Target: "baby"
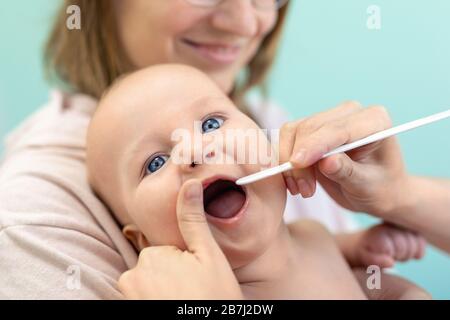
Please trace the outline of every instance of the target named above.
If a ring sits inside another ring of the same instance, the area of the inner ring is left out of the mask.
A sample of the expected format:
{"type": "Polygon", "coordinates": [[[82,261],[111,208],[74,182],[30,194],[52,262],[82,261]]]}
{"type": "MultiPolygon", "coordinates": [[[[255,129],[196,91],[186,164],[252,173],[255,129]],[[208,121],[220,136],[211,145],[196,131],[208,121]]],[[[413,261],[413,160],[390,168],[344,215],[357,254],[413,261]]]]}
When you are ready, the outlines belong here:
{"type": "MultiPolygon", "coordinates": [[[[185,251],[185,244],[178,228],[176,206],[178,191],[185,181],[194,178],[203,181],[205,213],[212,233],[226,257],[240,285],[245,299],[311,299],[315,298],[362,299],[375,297],[366,287],[366,273],[351,269],[375,263],[382,267],[391,267],[396,260],[419,258],[423,255],[423,240],[414,233],[384,224],[353,235],[333,236],[317,222],[303,220],[288,226],[283,221],[287,193],[283,177],[277,175],[260,182],[240,187],[233,182],[239,178],[260,170],[261,166],[254,163],[239,163],[234,149],[221,147],[204,154],[203,147],[210,136],[220,134],[227,130],[250,129],[261,133],[258,125],[238,109],[207,76],[188,66],[162,65],[138,71],[117,81],[103,97],[89,127],[87,142],[87,162],[90,182],[93,189],[112,211],[123,229],[123,233],[139,251],[148,246],[173,245],[185,251]],[[173,155],[177,142],[172,139],[172,133],[181,129],[193,135],[198,134],[203,138],[199,146],[193,145],[190,161],[175,161],[173,155]],[[195,162],[197,153],[210,160],[220,157],[236,161],[195,162]]],[[[385,276],[383,286],[396,294],[386,297],[426,297],[421,289],[410,283],[392,276],[385,276]]],[[[271,150],[270,142],[266,139],[259,149],[271,150]]],[[[237,145],[239,141],[226,141],[226,145],[237,145]]],[[[226,136],[225,140],[238,138],[226,136]]]]}

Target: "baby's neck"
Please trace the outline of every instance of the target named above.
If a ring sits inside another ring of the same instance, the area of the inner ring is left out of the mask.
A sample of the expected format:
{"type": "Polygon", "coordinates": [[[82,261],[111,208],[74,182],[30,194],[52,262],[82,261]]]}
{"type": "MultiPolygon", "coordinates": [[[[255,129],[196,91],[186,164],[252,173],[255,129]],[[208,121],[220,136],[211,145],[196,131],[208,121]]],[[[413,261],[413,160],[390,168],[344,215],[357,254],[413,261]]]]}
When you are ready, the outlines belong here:
{"type": "Polygon", "coordinates": [[[281,288],[283,283],[292,279],[292,274],[299,270],[299,257],[298,253],[299,247],[295,242],[289,232],[287,225],[282,222],[277,236],[268,249],[263,254],[253,261],[246,265],[233,270],[236,277],[240,285],[246,299],[271,299],[267,296],[268,292],[275,299],[277,295],[277,287],[281,288]],[[265,292],[264,296],[260,295],[265,292]],[[263,290],[266,288],[271,290],[263,290]]]}

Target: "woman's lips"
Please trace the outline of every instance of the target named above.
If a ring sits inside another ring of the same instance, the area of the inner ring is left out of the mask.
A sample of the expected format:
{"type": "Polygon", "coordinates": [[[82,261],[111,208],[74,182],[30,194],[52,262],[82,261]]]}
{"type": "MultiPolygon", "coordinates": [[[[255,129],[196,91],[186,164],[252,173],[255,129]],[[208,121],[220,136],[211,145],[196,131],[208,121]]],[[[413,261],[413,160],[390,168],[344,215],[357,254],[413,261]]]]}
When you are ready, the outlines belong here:
{"type": "Polygon", "coordinates": [[[241,52],[241,46],[237,45],[210,44],[197,42],[183,38],[182,42],[187,45],[195,51],[200,56],[209,60],[214,63],[219,64],[229,64],[235,62],[238,58],[241,52]]]}

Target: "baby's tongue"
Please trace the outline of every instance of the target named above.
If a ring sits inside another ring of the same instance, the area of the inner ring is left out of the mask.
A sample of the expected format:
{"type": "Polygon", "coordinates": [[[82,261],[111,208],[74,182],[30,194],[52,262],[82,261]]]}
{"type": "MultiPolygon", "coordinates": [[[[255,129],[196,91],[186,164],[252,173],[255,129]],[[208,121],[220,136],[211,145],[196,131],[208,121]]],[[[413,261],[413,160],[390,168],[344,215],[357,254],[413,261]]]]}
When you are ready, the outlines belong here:
{"type": "Polygon", "coordinates": [[[228,190],[221,193],[209,202],[205,209],[207,213],[213,216],[220,218],[231,218],[237,214],[244,204],[245,200],[245,195],[235,190],[228,190]]]}

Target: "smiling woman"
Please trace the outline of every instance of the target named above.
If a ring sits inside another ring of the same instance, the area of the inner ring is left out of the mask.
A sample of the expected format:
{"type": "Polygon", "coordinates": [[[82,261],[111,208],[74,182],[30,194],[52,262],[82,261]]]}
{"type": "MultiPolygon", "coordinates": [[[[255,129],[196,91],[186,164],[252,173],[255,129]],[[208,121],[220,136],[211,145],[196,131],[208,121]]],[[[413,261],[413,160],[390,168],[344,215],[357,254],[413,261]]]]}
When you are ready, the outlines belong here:
{"type": "Polygon", "coordinates": [[[257,86],[262,86],[274,59],[286,14],[287,1],[280,1],[276,7],[268,9],[266,3],[274,1],[254,1],[258,3],[265,2],[266,8],[253,13],[251,1],[221,1],[221,11],[205,4],[213,2],[218,5],[220,1],[195,1],[195,6],[188,0],[160,1],[76,0],[66,2],[61,8],[47,45],[46,56],[48,73],[58,80],[62,80],[72,91],[85,93],[98,98],[109,85],[120,75],[152,64],[168,62],[188,64],[197,67],[212,77],[225,92],[229,92],[234,101],[248,114],[250,114],[242,100],[248,90],[257,86]],[[75,32],[62,27],[67,19],[66,8],[70,5],[76,5],[81,8],[83,25],[80,31],[75,32]],[[235,76],[243,69],[247,70],[245,79],[238,83],[235,76]],[[76,44],[77,50],[73,49],[76,44]]]}
{"type": "MultiPolygon", "coordinates": [[[[261,87],[273,61],[288,6],[266,10],[257,9],[256,1],[222,1],[214,7],[199,7],[185,0],[151,1],[68,0],[62,2],[49,36],[45,52],[47,71],[50,77],[59,88],[46,105],[9,136],[5,160],[2,164],[0,178],[1,270],[8,270],[0,278],[1,295],[6,297],[27,298],[121,298],[117,285],[119,275],[136,264],[137,253],[121,232],[115,220],[89,187],[86,175],[85,152],[87,126],[97,105],[97,100],[110,85],[123,74],[154,64],[173,62],[189,64],[203,70],[237,103],[251,87],[261,87]],[[73,265],[81,266],[83,284],[79,290],[65,290],[65,270],[73,265]],[[68,6],[80,7],[81,30],[67,28],[68,6]],[[33,172],[29,172],[26,163],[33,163],[33,172]],[[245,77],[238,81],[238,74],[245,70],[245,77]],[[17,265],[16,261],[32,261],[17,265]],[[43,275],[36,270],[46,270],[43,275]]],[[[244,103],[239,103],[240,107],[248,112],[244,103]]],[[[254,112],[253,117],[265,121],[254,112]]]]}
{"type": "MultiPolygon", "coordinates": [[[[434,105],[436,113],[448,102],[447,91],[449,85],[448,43],[439,40],[447,38],[449,2],[438,0],[439,5],[430,6],[429,1],[377,1],[382,13],[397,19],[384,19],[380,31],[366,29],[367,9],[363,2],[291,1],[274,1],[278,10],[266,10],[258,0],[145,0],[125,1],[114,0],[32,1],[19,0],[7,3],[0,13],[0,33],[7,49],[0,51],[1,72],[0,77],[1,125],[19,127],[8,136],[0,169],[0,298],[57,298],[98,299],[123,298],[117,286],[119,276],[137,264],[137,253],[123,235],[116,220],[89,187],[86,177],[86,130],[104,90],[123,74],[154,64],[179,62],[192,65],[206,73],[263,128],[278,129],[288,120],[283,110],[266,99],[259,101],[245,99],[250,88],[265,88],[265,80],[278,48],[279,40],[287,12],[292,12],[287,37],[270,86],[271,96],[288,107],[295,117],[305,117],[348,99],[385,103],[395,122],[401,123],[425,115],[422,108],[434,105]],[[48,89],[41,80],[39,54],[48,20],[53,22],[46,49],[47,70],[56,88],[47,103],[19,126],[18,121],[46,99],[48,89]],[[80,31],[67,29],[68,5],[79,6],[82,20],[80,31]],[[67,275],[74,269],[80,270],[82,281],[79,291],[67,285],[67,275]],[[57,5],[58,12],[54,21],[48,18],[57,5]],[[398,34],[414,34],[414,37],[404,37],[399,45],[398,34]],[[405,5],[410,9],[404,16],[405,5]]],[[[401,203],[396,217],[399,224],[423,231],[429,240],[444,247],[448,244],[450,185],[446,179],[432,179],[408,176],[408,184],[387,183],[395,180],[393,164],[403,167],[397,144],[376,149],[371,164],[346,161],[345,170],[361,168],[359,179],[344,181],[355,192],[379,191],[375,207],[392,208],[392,200],[407,195],[408,201],[401,203]]],[[[339,183],[321,176],[314,195],[308,199],[289,194],[284,217],[288,222],[303,217],[315,218],[334,232],[349,231],[354,225],[336,201],[351,208],[367,209],[359,201],[346,202],[339,183]]],[[[435,146],[446,145],[442,124],[429,129],[428,134],[416,134],[400,137],[409,168],[413,171],[436,176],[448,175],[448,151],[435,146]]],[[[397,267],[403,274],[417,281],[436,297],[448,299],[448,256],[429,249],[426,260],[397,267]]],[[[355,104],[345,103],[329,112],[312,116],[307,123],[325,125],[321,140],[330,142],[343,133],[342,119],[357,109],[355,104]]],[[[284,180],[296,193],[300,184],[303,194],[315,180],[310,167],[302,173],[284,180]]],[[[361,134],[366,128],[357,125],[389,120],[388,115],[379,108],[362,120],[346,123],[361,134]]],[[[330,161],[314,167],[325,171],[338,168],[330,161]]],[[[145,170],[144,159],[137,168],[136,175],[145,170]]],[[[342,170],[331,178],[345,177],[342,170]]]]}

